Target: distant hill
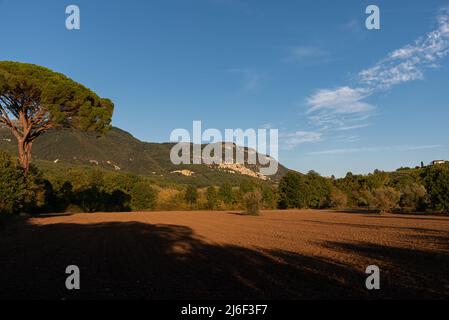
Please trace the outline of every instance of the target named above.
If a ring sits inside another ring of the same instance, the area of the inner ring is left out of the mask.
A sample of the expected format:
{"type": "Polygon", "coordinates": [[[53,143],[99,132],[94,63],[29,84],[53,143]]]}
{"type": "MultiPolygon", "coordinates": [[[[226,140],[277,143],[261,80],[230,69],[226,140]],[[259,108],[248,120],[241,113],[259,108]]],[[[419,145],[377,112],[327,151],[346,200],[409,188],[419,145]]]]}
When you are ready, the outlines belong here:
{"type": "MultiPolygon", "coordinates": [[[[174,143],[149,143],[138,140],[129,133],[118,128],[113,128],[104,136],[98,137],[93,133],[69,129],[51,130],[38,139],[33,146],[33,160],[46,162],[46,166],[81,166],[100,167],[104,169],[135,173],[140,175],[156,177],[160,180],[164,179],[181,183],[194,183],[200,185],[220,184],[225,181],[237,183],[242,179],[254,179],[261,180],[266,178],[258,176],[260,165],[230,166],[225,166],[221,168],[217,166],[199,165],[173,165],[170,160],[170,151],[174,143]]],[[[7,129],[0,128],[0,149],[6,150],[13,154],[17,153],[16,140],[7,129]]],[[[275,183],[289,170],[280,164],[277,175],[267,177],[266,181],[275,183]]],[[[246,154],[249,149],[245,148],[246,154]]]]}

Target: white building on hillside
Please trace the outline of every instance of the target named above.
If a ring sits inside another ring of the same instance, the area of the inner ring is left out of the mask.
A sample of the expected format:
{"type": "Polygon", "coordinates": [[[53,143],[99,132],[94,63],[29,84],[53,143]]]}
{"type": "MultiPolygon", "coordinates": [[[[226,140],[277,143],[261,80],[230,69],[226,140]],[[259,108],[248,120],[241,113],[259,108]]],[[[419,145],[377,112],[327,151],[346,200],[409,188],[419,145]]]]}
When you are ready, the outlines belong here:
{"type": "Polygon", "coordinates": [[[434,160],[433,162],[432,160],[432,165],[436,165],[448,163],[448,161],[444,160],[434,160]]]}

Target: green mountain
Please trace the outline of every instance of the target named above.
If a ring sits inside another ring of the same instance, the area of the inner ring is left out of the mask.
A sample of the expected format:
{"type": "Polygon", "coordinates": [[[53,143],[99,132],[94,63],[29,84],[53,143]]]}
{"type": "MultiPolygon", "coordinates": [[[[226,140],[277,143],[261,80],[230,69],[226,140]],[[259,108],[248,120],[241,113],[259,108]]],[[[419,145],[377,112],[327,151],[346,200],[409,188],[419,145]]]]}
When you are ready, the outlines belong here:
{"type": "MultiPolygon", "coordinates": [[[[226,181],[233,183],[238,183],[243,179],[255,179],[275,183],[289,170],[280,164],[277,175],[268,177],[258,176],[260,165],[226,166],[191,165],[174,165],[170,160],[170,152],[174,143],[149,143],[140,141],[127,132],[117,128],[112,128],[106,135],[99,137],[92,133],[70,129],[51,130],[38,139],[33,146],[33,159],[38,165],[48,168],[55,168],[75,166],[99,167],[103,169],[134,173],[139,175],[150,176],[161,181],[202,185],[220,184],[226,181]]],[[[13,154],[17,153],[16,140],[7,129],[0,128],[0,148],[13,154]]],[[[245,155],[252,151],[245,147],[245,155]]]]}

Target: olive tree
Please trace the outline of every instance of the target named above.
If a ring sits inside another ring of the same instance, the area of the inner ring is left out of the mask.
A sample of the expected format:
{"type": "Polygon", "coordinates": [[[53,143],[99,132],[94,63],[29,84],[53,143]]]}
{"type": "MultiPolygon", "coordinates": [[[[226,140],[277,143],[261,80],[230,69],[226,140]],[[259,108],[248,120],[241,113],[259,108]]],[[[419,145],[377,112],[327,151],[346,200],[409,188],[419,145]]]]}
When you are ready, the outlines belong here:
{"type": "Polygon", "coordinates": [[[36,139],[50,129],[61,127],[70,127],[103,133],[109,129],[114,106],[110,99],[103,99],[89,89],[61,74],[37,65],[16,62],[0,61],[0,125],[9,129],[18,141],[18,155],[21,166],[28,172],[31,158],[32,145],[36,139]]]}

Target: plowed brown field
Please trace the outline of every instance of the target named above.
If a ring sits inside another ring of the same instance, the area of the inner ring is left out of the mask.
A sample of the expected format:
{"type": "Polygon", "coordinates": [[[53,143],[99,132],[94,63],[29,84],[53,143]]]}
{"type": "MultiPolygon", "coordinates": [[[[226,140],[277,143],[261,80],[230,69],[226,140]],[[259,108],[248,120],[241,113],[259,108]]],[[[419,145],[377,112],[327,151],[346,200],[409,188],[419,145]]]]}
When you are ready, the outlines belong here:
{"type": "Polygon", "coordinates": [[[449,218],[433,216],[381,215],[344,212],[303,210],[299,211],[267,211],[258,217],[244,216],[229,212],[174,212],[82,214],[40,217],[12,223],[0,229],[0,298],[79,298],[218,299],[222,298],[245,299],[384,298],[430,298],[449,299],[449,218]],[[68,291],[65,287],[65,270],[68,265],[77,265],[81,271],[81,291],[68,291]],[[381,290],[368,291],[365,286],[365,268],[370,265],[377,265],[381,271],[381,290]]]}

